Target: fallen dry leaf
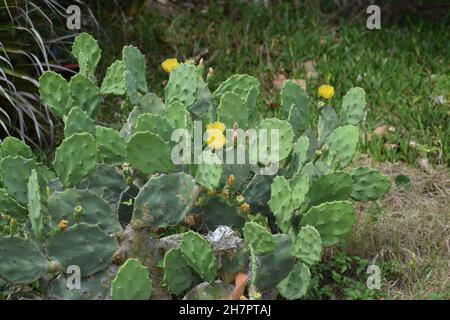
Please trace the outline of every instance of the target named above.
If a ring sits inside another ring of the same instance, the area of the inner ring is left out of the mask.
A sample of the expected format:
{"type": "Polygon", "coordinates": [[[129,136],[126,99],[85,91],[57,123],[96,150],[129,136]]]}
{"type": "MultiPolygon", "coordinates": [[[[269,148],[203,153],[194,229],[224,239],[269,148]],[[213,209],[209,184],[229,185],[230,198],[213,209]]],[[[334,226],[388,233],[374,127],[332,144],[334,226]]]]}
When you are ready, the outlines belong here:
{"type": "Polygon", "coordinates": [[[418,161],[419,167],[425,172],[429,174],[433,173],[433,169],[427,158],[420,158],[418,161]]]}
{"type": "Polygon", "coordinates": [[[303,65],[307,73],[306,76],[307,79],[313,78],[317,78],[318,77],[318,73],[315,68],[315,64],[314,61],[310,60],[309,60],[302,64],[303,65]]]}
{"type": "Polygon", "coordinates": [[[383,137],[389,132],[395,132],[395,128],[392,126],[387,125],[383,125],[374,129],[373,134],[375,134],[381,137],[383,137]]]}
{"type": "Polygon", "coordinates": [[[385,146],[385,148],[389,150],[393,150],[399,147],[398,146],[397,144],[391,144],[387,143],[383,145],[385,146]]]}
{"type": "Polygon", "coordinates": [[[242,295],[243,297],[247,284],[248,278],[249,278],[248,274],[241,272],[240,272],[236,275],[235,282],[235,287],[230,297],[230,300],[242,300],[242,295]]]}

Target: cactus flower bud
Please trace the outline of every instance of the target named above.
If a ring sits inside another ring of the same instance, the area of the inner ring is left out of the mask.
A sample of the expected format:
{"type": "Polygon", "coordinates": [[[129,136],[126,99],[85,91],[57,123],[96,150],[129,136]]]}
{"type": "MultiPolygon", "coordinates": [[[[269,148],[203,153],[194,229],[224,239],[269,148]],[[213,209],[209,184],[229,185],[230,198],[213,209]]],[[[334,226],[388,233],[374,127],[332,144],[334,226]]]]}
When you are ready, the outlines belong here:
{"type": "Polygon", "coordinates": [[[69,224],[70,223],[66,220],[61,220],[58,224],[58,229],[62,231],[66,230],[68,228],[69,224]]]}
{"type": "Polygon", "coordinates": [[[217,191],[215,190],[209,190],[208,189],[207,194],[209,197],[214,197],[216,195],[217,191]]]}
{"type": "Polygon", "coordinates": [[[244,213],[249,213],[250,211],[250,205],[248,203],[244,203],[240,206],[240,210],[244,213]]]}
{"type": "Polygon", "coordinates": [[[235,180],[235,179],[234,175],[230,175],[229,177],[228,175],[227,181],[227,185],[232,186],[234,184],[235,180]]]}
{"type": "Polygon", "coordinates": [[[223,190],[222,194],[225,199],[228,199],[229,197],[229,190],[225,189],[226,190],[223,190]]]}
{"type": "Polygon", "coordinates": [[[237,203],[240,205],[244,203],[245,202],[245,198],[241,195],[238,195],[236,198],[237,203]]]}

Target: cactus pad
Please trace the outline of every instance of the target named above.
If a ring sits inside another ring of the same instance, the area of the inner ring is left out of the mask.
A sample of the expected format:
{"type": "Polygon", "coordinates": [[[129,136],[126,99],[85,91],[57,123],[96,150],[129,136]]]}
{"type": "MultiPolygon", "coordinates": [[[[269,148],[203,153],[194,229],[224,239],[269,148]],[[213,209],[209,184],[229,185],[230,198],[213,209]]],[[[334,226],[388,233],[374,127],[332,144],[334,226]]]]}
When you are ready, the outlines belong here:
{"type": "Polygon", "coordinates": [[[98,150],[98,159],[106,164],[113,165],[119,165],[123,164],[126,160],[125,156],[126,152],[126,146],[125,142],[116,130],[109,128],[97,125],[95,128],[95,135],[96,143],[98,150]]]}
{"type": "Polygon", "coordinates": [[[224,94],[228,92],[232,92],[236,94],[244,101],[245,101],[247,97],[249,92],[252,88],[256,87],[259,92],[260,85],[259,81],[255,78],[251,76],[244,74],[237,74],[228,78],[228,79],[221,83],[219,87],[215,90],[213,94],[215,99],[220,100],[224,94]]]}
{"type": "Polygon", "coordinates": [[[79,107],[73,107],[70,111],[66,117],[65,120],[64,135],[66,139],[75,133],[88,133],[95,136],[95,124],[92,118],[90,118],[88,114],[80,109],[79,107]]]}
{"type": "MultiPolygon", "coordinates": [[[[258,130],[264,129],[268,131],[266,131],[267,146],[266,154],[267,155],[261,155],[261,150],[258,150],[259,156],[258,158],[261,163],[265,164],[270,163],[274,163],[276,159],[272,159],[272,152],[278,156],[278,162],[288,157],[291,152],[293,147],[294,135],[291,125],[287,121],[274,118],[269,119],[263,119],[258,126],[258,130]],[[275,132],[278,132],[279,139],[274,146],[271,142],[271,130],[275,130],[275,132]]],[[[261,148],[261,141],[259,141],[259,148],[261,148]]]]}
{"type": "Polygon", "coordinates": [[[178,295],[185,291],[191,287],[194,281],[194,277],[192,273],[191,269],[186,262],[184,258],[180,249],[171,248],[165,255],[164,260],[164,283],[168,286],[169,290],[172,294],[178,295]]]}
{"type": "Polygon", "coordinates": [[[33,169],[28,181],[27,187],[28,195],[28,215],[34,235],[36,236],[36,238],[42,241],[44,240],[44,215],[41,200],[41,196],[37,173],[35,169],[33,169]]]}
{"type": "Polygon", "coordinates": [[[120,267],[116,276],[111,285],[111,300],[148,300],[153,292],[152,282],[149,276],[148,268],[140,264],[137,259],[130,258],[120,267]]]}
{"type": "Polygon", "coordinates": [[[213,282],[216,277],[217,271],[217,261],[215,257],[211,246],[206,239],[199,234],[192,231],[189,231],[183,235],[183,239],[180,248],[182,252],[183,256],[188,264],[206,281],[210,283],[213,282]]]}
{"type": "Polygon", "coordinates": [[[99,109],[101,101],[101,97],[98,88],[93,81],[81,74],[78,74],[71,78],[69,85],[71,96],[74,102],[73,105],[78,107],[85,112],[91,117],[95,117],[99,109]]]}
{"type": "Polygon", "coordinates": [[[202,159],[202,163],[198,165],[197,170],[195,177],[196,181],[201,185],[207,189],[210,190],[215,188],[219,185],[222,173],[222,169],[221,162],[215,153],[209,150],[205,150],[199,155],[202,159]]]}
{"type": "Polygon", "coordinates": [[[191,106],[195,101],[197,96],[198,82],[198,78],[197,71],[196,67],[192,64],[187,64],[185,63],[178,66],[170,75],[169,80],[165,89],[165,101],[167,105],[170,105],[172,102],[177,101],[181,103],[187,107],[191,106]]]}
{"type": "Polygon", "coordinates": [[[202,222],[208,230],[212,230],[218,227],[223,225],[228,226],[234,228],[242,228],[244,225],[244,217],[238,213],[237,209],[234,207],[222,202],[219,199],[215,198],[210,200],[204,209],[202,213],[202,222]]]}
{"type": "Polygon", "coordinates": [[[286,278],[281,281],[277,286],[278,290],[283,297],[289,300],[294,300],[300,298],[306,294],[310,283],[311,277],[309,268],[305,264],[298,262],[293,268],[286,278]]]}
{"type": "Polygon", "coordinates": [[[168,120],[164,117],[157,115],[148,113],[140,115],[137,119],[136,125],[134,128],[134,132],[143,132],[148,131],[154,134],[159,136],[163,141],[167,142],[171,142],[171,136],[173,129],[171,125],[168,120]]]}
{"type": "Polygon", "coordinates": [[[104,269],[109,265],[114,254],[118,248],[117,243],[105,233],[97,226],[83,223],[79,223],[58,234],[47,241],[47,249],[50,256],[56,260],[65,268],[71,265],[76,265],[80,267],[82,277],[88,276],[104,269]]]}
{"type": "Polygon", "coordinates": [[[32,159],[26,159],[20,156],[12,157],[8,156],[0,161],[0,173],[3,184],[10,195],[16,199],[19,203],[24,204],[28,203],[27,190],[27,185],[29,177],[33,169],[37,169],[38,167],[37,163],[32,159]]]}
{"type": "Polygon", "coordinates": [[[22,222],[26,219],[27,215],[27,209],[20,204],[13,198],[11,197],[5,189],[1,188],[0,189],[0,212],[5,213],[12,217],[16,219],[17,221],[22,222]]]}
{"type": "Polygon", "coordinates": [[[315,206],[322,203],[340,200],[347,200],[352,192],[352,181],[351,177],[347,174],[343,172],[337,172],[325,175],[324,175],[314,180],[311,184],[307,197],[309,206],[315,206]]]}
{"type": "Polygon", "coordinates": [[[217,110],[218,121],[219,121],[225,124],[226,128],[231,129],[234,127],[234,123],[238,123],[238,128],[244,129],[247,128],[249,115],[249,111],[244,105],[244,101],[240,97],[240,96],[232,92],[227,92],[220,98],[220,104],[217,110]]]}
{"type": "Polygon", "coordinates": [[[318,231],[314,227],[306,225],[301,228],[296,238],[294,246],[294,256],[310,266],[316,264],[321,260],[322,254],[322,243],[320,235],[318,231]]]}
{"type": "Polygon", "coordinates": [[[94,138],[88,133],[76,133],[65,139],[59,147],[57,148],[53,165],[55,170],[65,187],[69,187],[79,182],[95,169],[98,154],[94,138]]]}
{"type": "Polygon", "coordinates": [[[156,177],[152,177],[142,188],[137,196],[135,201],[132,222],[136,227],[150,226],[157,227],[166,227],[179,224],[189,211],[190,211],[199,192],[199,187],[195,184],[195,180],[190,176],[184,173],[177,173],[175,174],[161,175],[156,177]]]}
{"type": "Polygon", "coordinates": [[[351,194],[352,198],[358,201],[372,201],[380,198],[390,190],[391,184],[389,177],[385,176],[375,169],[367,167],[359,167],[351,170],[349,173],[353,182],[353,190],[351,194]]]}
{"type": "Polygon", "coordinates": [[[359,138],[359,129],[352,125],[347,125],[338,127],[330,133],[326,140],[326,143],[329,147],[329,151],[334,153],[337,157],[340,163],[340,169],[344,168],[351,161],[356,150],[359,138]]]}
{"type": "Polygon", "coordinates": [[[301,207],[305,199],[306,194],[308,193],[309,187],[309,176],[305,174],[303,174],[299,172],[298,174],[294,176],[290,182],[290,187],[292,191],[292,207],[293,209],[297,209],[301,207]]]}
{"type": "Polygon", "coordinates": [[[278,227],[284,232],[286,233],[290,230],[291,226],[291,220],[293,211],[292,200],[292,194],[291,189],[287,180],[282,176],[277,176],[273,181],[271,187],[271,197],[269,202],[269,206],[274,214],[275,215],[278,227]]]}
{"type": "Polygon", "coordinates": [[[123,61],[125,65],[126,70],[130,72],[133,78],[136,80],[137,90],[143,93],[147,92],[148,90],[146,78],[146,64],[145,57],[137,47],[131,46],[124,46],[122,53],[123,61]]]}
{"type": "Polygon", "coordinates": [[[343,98],[340,116],[342,124],[356,125],[362,121],[365,113],[366,101],[364,89],[356,87],[349,90],[343,98]]]}
{"type": "Polygon", "coordinates": [[[117,60],[112,64],[108,67],[106,75],[103,80],[102,85],[100,89],[100,94],[104,94],[125,95],[126,91],[125,70],[126,71],[124,62],[117,60]]]}
{"type": "Polygon", "coordinates": [[[2,159],[8,156],[14,157],[16,156],[20,156],[26,159],[34,158],[33,157],[33,153],[30,147],[27,145],[22,141],[14,137],[6,137],[1,144],[0,149],[0,159],[2,159]]]}
{"type": "Polygon", "coordinates": [[[339,119],[333,107],[329,106],[325,106],[322,110],[319,117],[318,132],[318,141],[319,145],[323,144],[330,133],[339,126],[339,119]]]}
{"type": "Polygon", "coordinates": [[[76,37],[72,47],[72,54],[77,60],[80,67],[80,73],[88,77],[93,77],[101,56],[101,50],[98,45],[98,42],[90,34],[82,33],[76,37]]]}
{"type": "Polygon", "coordinates": [[[72,105],[73,101],[70,94],[69,84],[67,82],[62,76],[52,71],[47,71],[39,78],[39,90],[41,99],[52,109],[55,114],[61,118],[69,111],[72,105]]]}
{"type": "Polygon", "coordinates": [[[247,222],[244,227],[243,230],[244,239],[251,249],[256,255],[262,255],[270,253],[274,251],[276,244],[272,234],[263,227],[258,224],[254,222],[247,222]]]}
{"type": "Polygon", "coordinates": [[[298,124],[297,129],[302,130],[306,130],[309,125],[309,101],[307,96],[305,92],[298,84],[291,80],[289,80],[284,83],[280,93],[281,103],[281,109],[283,114],[285,118],[288,118],[289,114],[290,113],[296,116],[296,123],[298,124]],[[294,107],[291,111],[292,105],[294,107]]]}

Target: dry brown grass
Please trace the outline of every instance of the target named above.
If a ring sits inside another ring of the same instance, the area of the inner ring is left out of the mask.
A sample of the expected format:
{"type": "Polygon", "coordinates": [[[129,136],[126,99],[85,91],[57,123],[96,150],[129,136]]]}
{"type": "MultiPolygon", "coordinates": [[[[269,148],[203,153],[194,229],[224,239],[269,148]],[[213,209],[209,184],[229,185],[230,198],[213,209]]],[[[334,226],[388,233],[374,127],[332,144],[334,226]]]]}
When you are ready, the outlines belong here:
{"type": "Polygon", "coordinates": [[[392,184],[391,192],[378,202],[379,206],[372,204],[359,205],[358,222],[348,248],[348,252],[374,261],[390,261],[395,271],[387,278],[394,279],[385,284],[384,289],[388,291],[390,297],[396,299],[422,299],[432,297],[450,298],[450,173],[448,168],[436,168],[429,174],[401,163],[391,164],[387,163],[377,164],[366,158],[360,162],[376,167],[391,178],[392,184]],[[400,174],[405,175],[411,179],[412,185],[410,190],[401,190],[395,184],[395,177],[400,174]]]}

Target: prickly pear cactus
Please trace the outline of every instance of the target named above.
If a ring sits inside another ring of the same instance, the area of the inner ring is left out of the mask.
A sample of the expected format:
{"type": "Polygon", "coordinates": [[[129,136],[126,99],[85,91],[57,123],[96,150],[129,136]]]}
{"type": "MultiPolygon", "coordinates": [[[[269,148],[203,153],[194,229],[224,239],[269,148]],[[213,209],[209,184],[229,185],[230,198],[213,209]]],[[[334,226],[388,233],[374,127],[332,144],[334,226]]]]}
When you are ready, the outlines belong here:
{"type": "Polygon", "coordinates": [[[111,300],[148,300],[152,293],[152,282],[148,274],[148,268],[140,264],[137,259],[128,259],[119,269],[115,278],[112,282],[111,291],[111,300]]]}

